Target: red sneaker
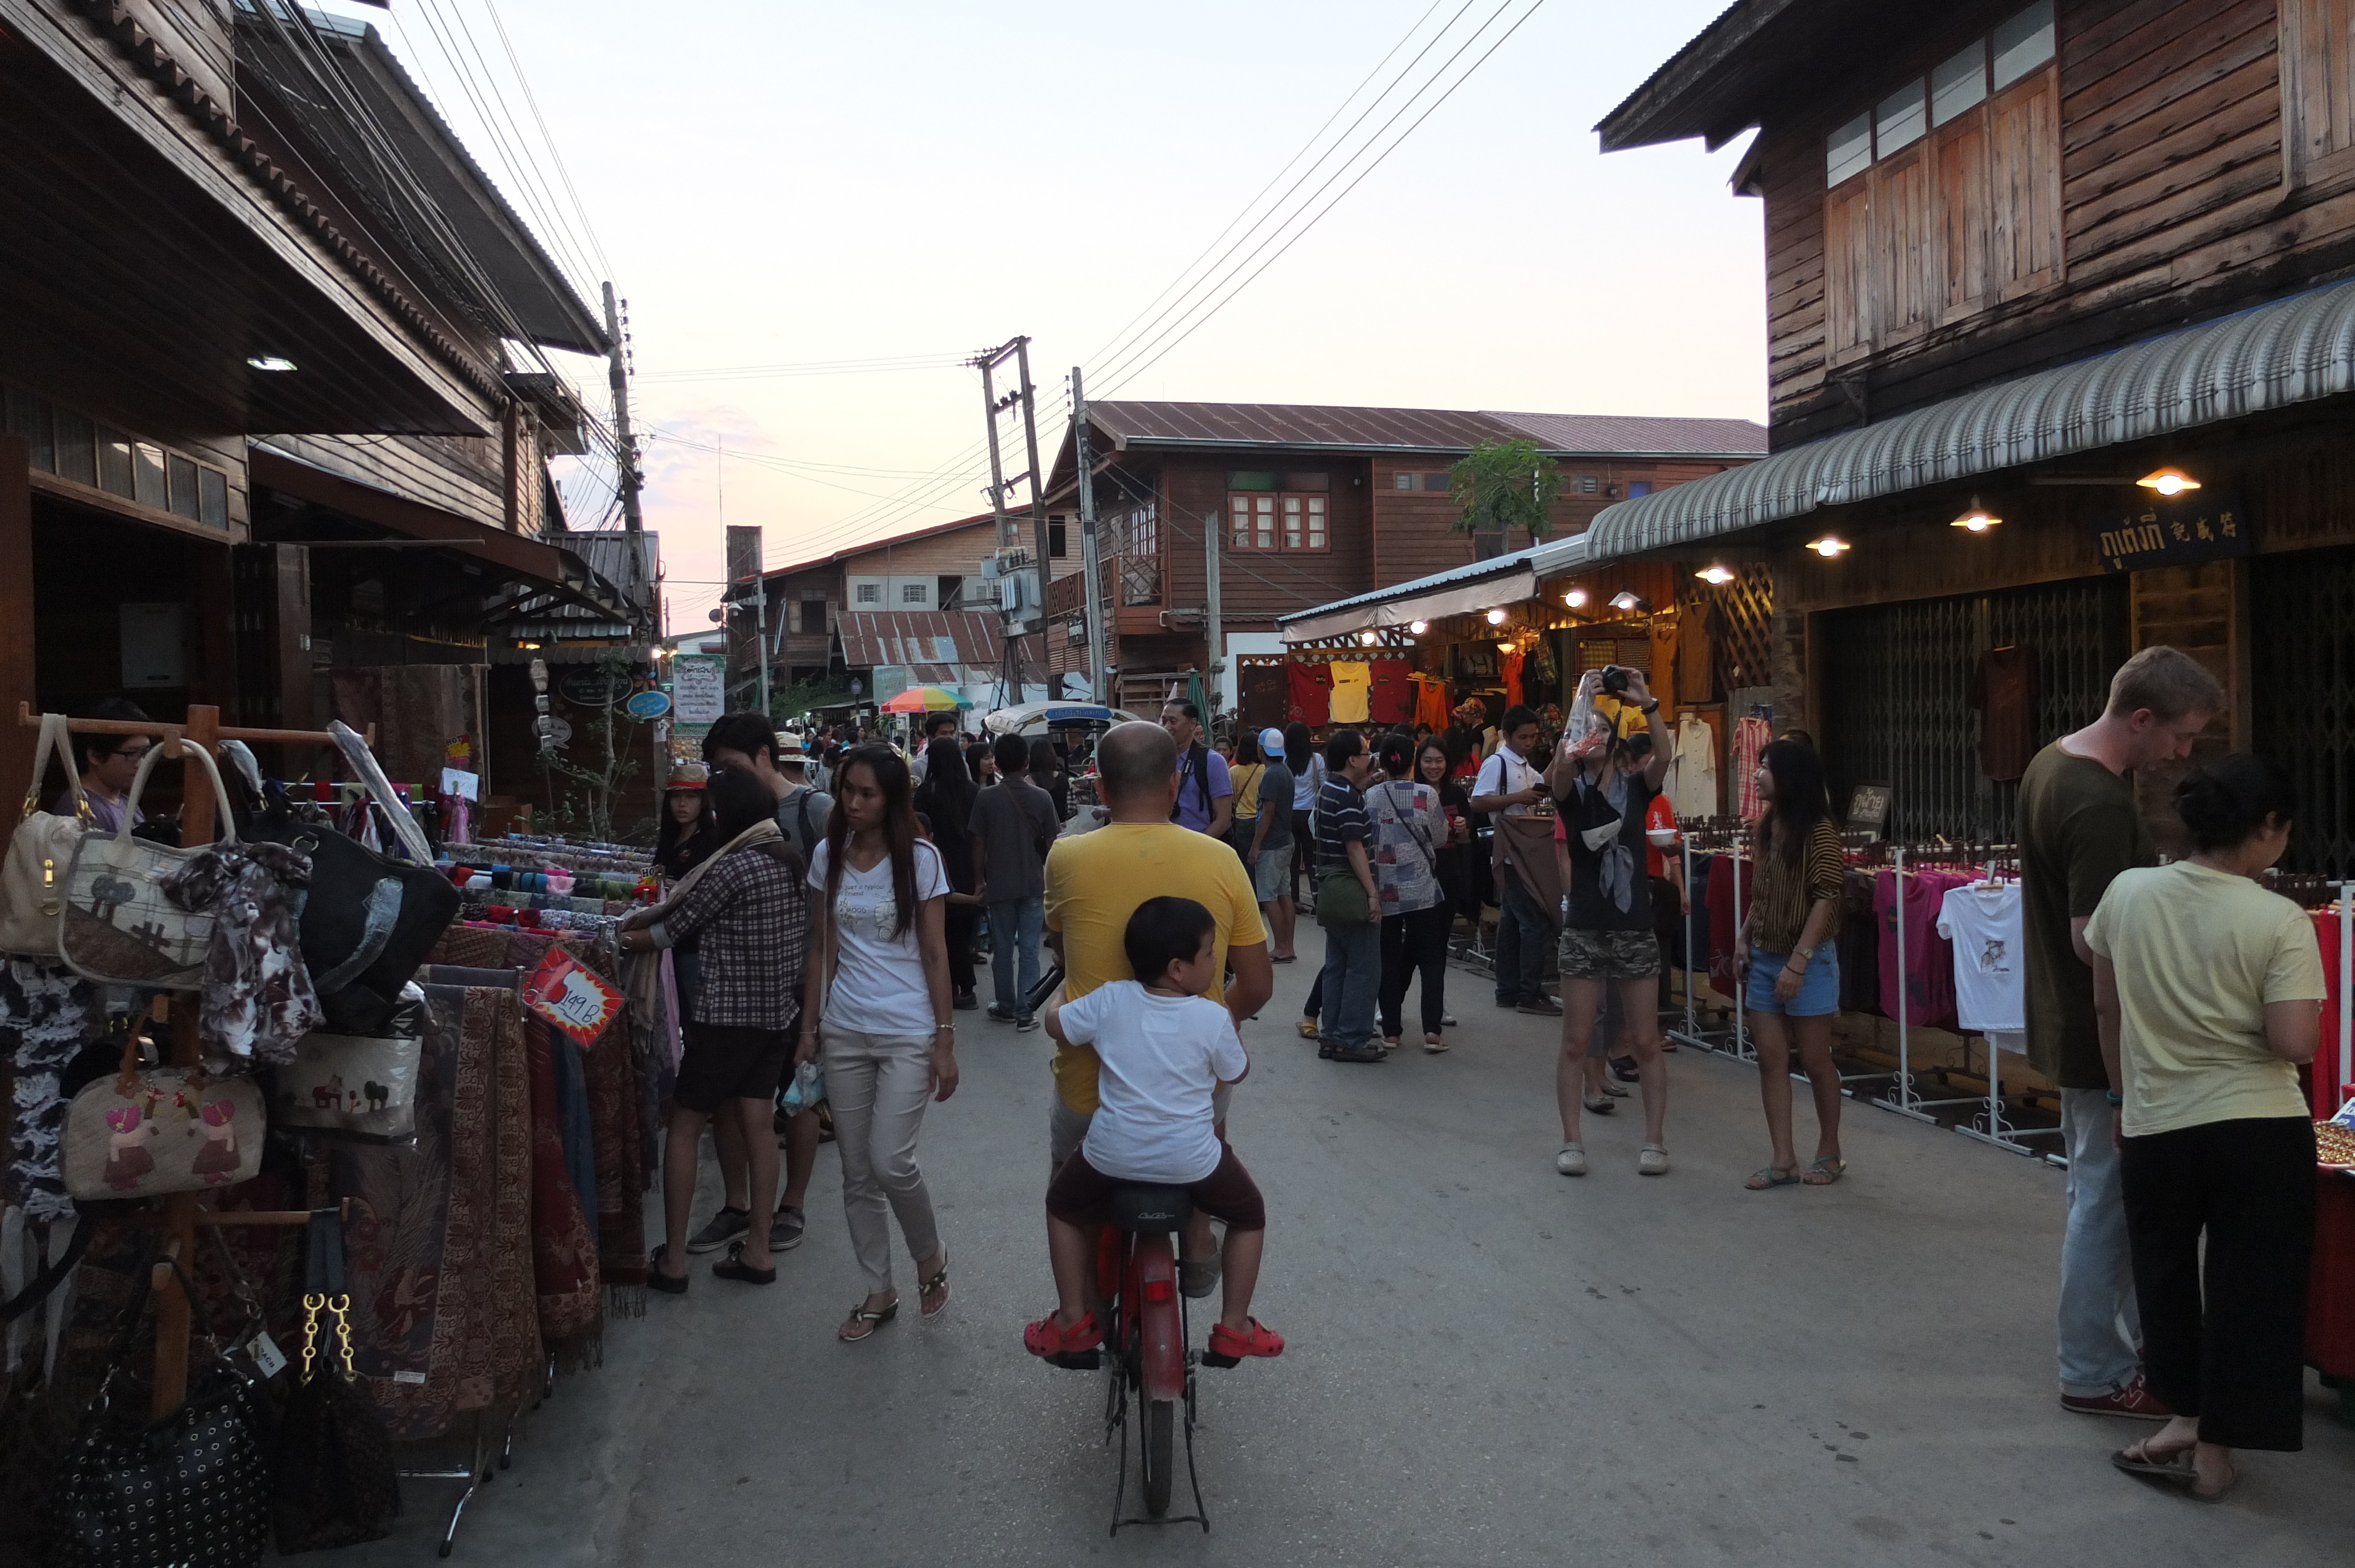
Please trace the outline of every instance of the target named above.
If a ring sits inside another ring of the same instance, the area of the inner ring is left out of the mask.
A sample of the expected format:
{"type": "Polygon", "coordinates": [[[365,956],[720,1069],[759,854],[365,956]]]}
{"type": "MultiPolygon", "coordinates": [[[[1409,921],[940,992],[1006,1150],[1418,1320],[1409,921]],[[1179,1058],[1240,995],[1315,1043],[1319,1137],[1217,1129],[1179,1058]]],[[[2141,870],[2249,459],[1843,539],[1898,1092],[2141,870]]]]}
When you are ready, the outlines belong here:
{"type": "Polygon", "coordinates": [[[1026,1350],[1034,1356],[1048,1357],[1090,1351],[1103,1344],[1103,1331],[1094,1313],[1090,1310],[1075,1324],[1067,1329],[1060,1324],[1054,1312],[1026,1326],[1023,1338],[1026,1350]]]}
{"type": "Polygon", "coordinates": [[[2174,1414],[2147,1390],[2143,1374],[2138,1371],[2129,1382],[2112,1392],[2091,1396],[2062,1393],[2061,1400],[2063,1408],[2073,1413],[2153,1421],[2169,1420],[2174,1414]]]}
{"type": "Polygon", "coordinates": [[[1260,1324],[1256,1319],[1249,1319],[1250,1333],[1239,1334],[1220,1323],[1211,1328],[1205,1360],[1214,1365],[1232,1366],[1245,1357],[1273,1357],[1281,1354],[1284,1347],[1284,1337],[1260,1324]]]}

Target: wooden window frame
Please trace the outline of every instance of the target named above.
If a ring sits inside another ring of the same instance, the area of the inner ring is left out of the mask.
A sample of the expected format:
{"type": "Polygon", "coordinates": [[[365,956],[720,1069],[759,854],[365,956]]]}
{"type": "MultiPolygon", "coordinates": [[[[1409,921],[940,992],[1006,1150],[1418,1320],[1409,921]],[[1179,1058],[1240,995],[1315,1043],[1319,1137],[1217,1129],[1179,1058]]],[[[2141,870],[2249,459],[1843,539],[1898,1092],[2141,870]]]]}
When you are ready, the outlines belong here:
{"type": "Polygon", "coordinates": [[[1276,551],[1278,547],[1279,517],[1278,491],[1234,491],[1228,493],[1226,517],[1226,542],[1228,549],[1255,553],[1276,551]],[[1266,503],[1263,530],[1262,526],[1261,502],[1266,503]],[[1248,526],[1237,527],[1239,517],[1248,517],[1248,526]]]}
{"type": "Polygon", "coordinates": [[[1328,493],[1288,492],[1279,493],[1279,535],[1283,549],[1288,553],[1330,553],[1332,516],[1328,493]],[[1291,503],[1297,503],[1301,524],[1298,543],[1294,542],[1291,522],[1293,511],[1291,503]],[[1312,515],[1319,520],[1316,527],[1308,525],[1312,515]]]}
{"type": "MultiPolygon", "coordinates": [[[[2318,3],[2328,4],[2331,0],[2281,0],[2277,12],[2283,186],[2318,198],[2355,187],[2355,91],[2350,91],[2349,122],[2342,130],[2345,143],[2320,154],[2309,152],[2304,108],[2313,72],[2312,56],[2318,51],[2308,44],[2306,34],[2308,10],[2318,3]]],[[[2340,69],[2355,81],[2355,41],[2342,37],[2346,56],[2340,69]]],[[[2349,20],[2355,23],[2355,5],[2349,5],[2349,20]]]]}

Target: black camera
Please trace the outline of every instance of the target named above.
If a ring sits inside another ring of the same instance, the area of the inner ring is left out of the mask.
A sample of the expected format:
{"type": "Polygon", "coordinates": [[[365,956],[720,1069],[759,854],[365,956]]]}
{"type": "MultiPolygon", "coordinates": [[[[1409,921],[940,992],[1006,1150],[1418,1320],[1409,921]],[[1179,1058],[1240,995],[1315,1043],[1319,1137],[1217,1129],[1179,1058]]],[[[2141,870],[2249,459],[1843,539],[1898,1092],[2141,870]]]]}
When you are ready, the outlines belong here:
{"type": "Polygon", "coordinates": [[[1634,672],[1629,668],[1614,664],[1605,666],[1601,673],[1602,687],[1604,693],[1615,698],[1624,696],[1628,690],[1634,672]]]}

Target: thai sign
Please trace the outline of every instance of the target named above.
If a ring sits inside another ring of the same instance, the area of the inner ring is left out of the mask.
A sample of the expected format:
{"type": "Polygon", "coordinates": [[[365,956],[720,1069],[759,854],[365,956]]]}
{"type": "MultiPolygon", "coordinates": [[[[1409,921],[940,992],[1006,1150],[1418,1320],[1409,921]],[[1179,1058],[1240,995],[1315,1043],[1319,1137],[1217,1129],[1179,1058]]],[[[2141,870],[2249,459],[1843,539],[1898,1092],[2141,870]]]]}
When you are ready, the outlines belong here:
{"type": "Polygon", "coordinates": [[[2096,522],[2096,543],[2105,571],[2115,573],[2252,555],[2253,533],[2248,516],[2232,496],[2200,492],[2169,501],[2156,501],[2124,516],[2113,515],[2096,522]]]}

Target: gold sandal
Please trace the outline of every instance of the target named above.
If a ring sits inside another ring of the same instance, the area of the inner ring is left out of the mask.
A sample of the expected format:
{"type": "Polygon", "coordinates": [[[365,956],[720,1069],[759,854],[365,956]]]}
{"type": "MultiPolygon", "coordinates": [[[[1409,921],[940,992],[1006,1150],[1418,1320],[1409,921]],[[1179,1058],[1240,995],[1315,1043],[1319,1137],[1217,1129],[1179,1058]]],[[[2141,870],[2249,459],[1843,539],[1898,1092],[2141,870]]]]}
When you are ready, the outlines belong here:
{"type": "Polygon", "coordinates": [[[894,1319],[899,1307],[898,1299],[894,1299],[890,1305],[879,1310],[868,1309],[863,1301],[854,1305],[848,1318],[837,1330],[837,1338],[844,1342],[857,1343],[873,1336],[880,1326],[894,1319]]]}
{"type": "Polygon", "coordinates": [[[922,1279],[919,1286],[920,1302],[920,1317],[924,1320],[932,1320],[944,1312],[949,1303],[947,1289],[949,1273],[947,1255],[943,1249],[940,1266],[933,1274],[922,1279]],[[922,1306],[922,1299],[935,1290],[942,1291],[942,1298],[938,1306],[926,1310],[922,1306]]]}

